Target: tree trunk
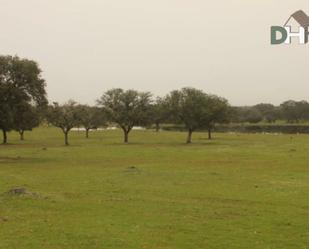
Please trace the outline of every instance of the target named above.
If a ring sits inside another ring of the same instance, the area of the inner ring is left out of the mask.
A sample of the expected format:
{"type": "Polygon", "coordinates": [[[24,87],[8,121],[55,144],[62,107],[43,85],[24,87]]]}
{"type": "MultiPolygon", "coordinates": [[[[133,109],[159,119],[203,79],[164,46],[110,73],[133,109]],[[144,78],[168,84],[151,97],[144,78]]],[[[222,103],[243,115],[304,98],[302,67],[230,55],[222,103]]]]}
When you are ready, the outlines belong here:
{"type": "Polygon", "coordinates": [[[124,132],[124,143],[128,143],[128,136],[129,132],[125,129],[123,130],[124,132]]]}
{"type": "Polygon", "coordinates": [[[24,131],[22,130],[19,131],[20,136],[20,140],[23,141],[24,141],[24,131]]]}
{"type": "Polygon", "coordinates": [[[68,138],[68,132],[66,132],[64,133],[65,137],[65,145],[68,146],[69,145],[68,138]]]}
{"type": "Polygon", "coordinates": [[[3,134],[3,144],[7,144],[7,133],[5,129],[2,130],[3,134]]]}
{"type": "Polygon", "coordinates": [[[88,140],[89,136],[89,130],[90,129],[86,128],[86,137],[88,140]]]}
{"type": "Polygon", "coordinates": [[[208,139],[211,140],[212,138],[211,128],[208,128],[208,139]]]}
{"type": "Polygon", "coordinates": [[[160,123],[156,123],[156,132],[159,132],[160,130],[160,123]]]}
{"type": "Polygon", "coordinates": [[[189,129],[188,134],[188,135],[186,143],[188,144],[192,143],[192,136],[193,130],[189,129]]]}

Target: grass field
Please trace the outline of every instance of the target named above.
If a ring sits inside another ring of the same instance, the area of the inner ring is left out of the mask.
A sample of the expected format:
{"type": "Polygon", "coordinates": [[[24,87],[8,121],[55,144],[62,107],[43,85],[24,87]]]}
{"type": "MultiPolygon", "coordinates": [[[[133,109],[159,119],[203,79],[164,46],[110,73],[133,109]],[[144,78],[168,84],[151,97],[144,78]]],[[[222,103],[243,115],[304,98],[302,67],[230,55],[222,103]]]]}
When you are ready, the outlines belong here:
{"type": "Polygon", "coordinates": [[[42,128],[26,134],[26,141],[19,143],[17,134],[9,133],[10,145],[0,147],[0,249],[172,249],[234,249],[238,248],[251,249],[309,249],[309,136],[303,135],[276,135],[216,134],[214,141],[208,141],[205,133],[197,133],[193,135],[194,144],[184,145],[186,134],[178,132],[133,131],[130,137],[131,144],[123,145],[121,131],[96,132],[90,134],[90,139],[86,140],[83,133],[71,133],[69,147],[63,146],[63,138],[60,130],[49,128],[42,128]],[[8,194],[9,190],[17,186],[25,187],[30,193],[21,196],[8,194]]]}

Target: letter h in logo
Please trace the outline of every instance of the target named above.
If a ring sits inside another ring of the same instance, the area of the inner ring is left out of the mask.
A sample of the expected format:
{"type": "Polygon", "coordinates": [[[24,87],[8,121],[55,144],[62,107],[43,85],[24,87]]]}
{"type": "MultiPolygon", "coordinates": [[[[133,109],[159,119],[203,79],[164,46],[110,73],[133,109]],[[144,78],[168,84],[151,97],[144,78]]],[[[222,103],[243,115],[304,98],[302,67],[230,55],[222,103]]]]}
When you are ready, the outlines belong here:
{"type": "Polygon", "coordinates": [[[308,36],[307,31],[308,33],[308,28],[305,29],[304,27],[299,27],[299,32],[292,32],[291,27],[292,26],[285,26],[285,29],[287,33],[287,37],[285,41],[285,44],[291,44],[292,40],[292,37],[298,37],[299,41],[300,44],[304,44],[308,43],[308,36]]]}

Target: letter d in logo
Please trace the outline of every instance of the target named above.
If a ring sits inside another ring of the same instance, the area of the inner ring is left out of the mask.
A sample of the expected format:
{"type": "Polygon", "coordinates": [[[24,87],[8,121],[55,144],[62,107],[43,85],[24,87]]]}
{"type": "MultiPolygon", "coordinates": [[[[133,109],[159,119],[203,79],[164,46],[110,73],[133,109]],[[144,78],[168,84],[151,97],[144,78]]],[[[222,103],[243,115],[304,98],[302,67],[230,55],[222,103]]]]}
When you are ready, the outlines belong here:
{"type": "Polygon", "coordinates": [[[288,37],[288,34],[285,28],[284,27],[276,26],[272,26],[271,29],[271,43],[272,45],[276,45],[284,43],[288,37]],[[279,32],[281,35],[281,36],[278,40],[277,35],[279,32]]]}

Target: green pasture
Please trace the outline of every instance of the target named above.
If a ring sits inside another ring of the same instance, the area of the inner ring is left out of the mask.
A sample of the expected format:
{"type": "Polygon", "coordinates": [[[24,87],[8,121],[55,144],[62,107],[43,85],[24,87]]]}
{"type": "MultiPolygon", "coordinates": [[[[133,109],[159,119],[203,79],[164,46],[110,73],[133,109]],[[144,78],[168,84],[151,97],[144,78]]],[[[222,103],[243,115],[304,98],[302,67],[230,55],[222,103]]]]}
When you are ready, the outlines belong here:
{"type": "Polygon", "coordinates": [[[123,144],[122,131],[92,132],[88,141],[82,132],[71,132],[70,137],[71,146],[63,147],[63,135],[59,129],[51,128],[39,128],[30,133],[25,133],[25,142],[19,142],[17,133],[9,133],[9,145],[0,145],[0,249],[239,249],[309,249],[309,135],[214,134],[214,140],[208,141],[206,133],[193,133],[193,144],[185,145],[186,133],[176,132],[132,131],[129,144],[123,144]],[[23,187],[28,191],[24,194],[13,194],[8,192],[15,187],[23,187]]]}

